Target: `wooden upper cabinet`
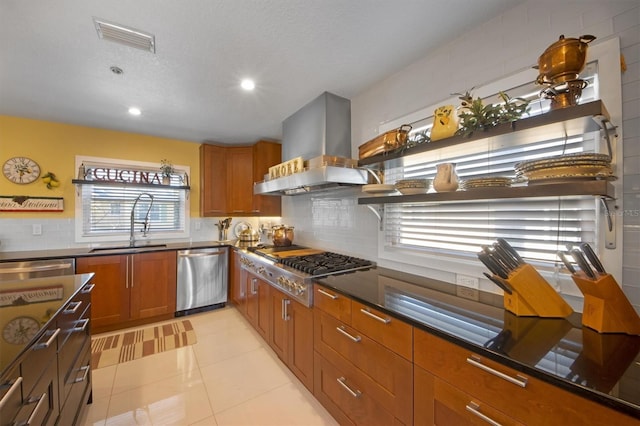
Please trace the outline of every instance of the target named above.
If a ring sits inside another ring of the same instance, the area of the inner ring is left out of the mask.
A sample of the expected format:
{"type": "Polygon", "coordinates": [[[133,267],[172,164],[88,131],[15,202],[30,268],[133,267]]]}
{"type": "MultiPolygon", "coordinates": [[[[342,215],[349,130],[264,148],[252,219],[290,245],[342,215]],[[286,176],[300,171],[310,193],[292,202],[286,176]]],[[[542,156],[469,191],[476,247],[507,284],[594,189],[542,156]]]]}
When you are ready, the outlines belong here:
{"type": "Polygon", "coordinates": [[[281,216],[281,201],[279,196],[253,196],[253,182],[262,181],[269,168],[281,162],[281,144],[274,142],[260,141],[251,146],[225,146],[206,144],[200,146],[200,174],[201,178],[200,195],[200,212],[202,216],[221,216],[225,215],[240,216],[281,216]]]}
{"type": "MultiPolygon", "coordinates": [[[[265,141],[259,141],[253,147],[253,180],[251,190],[253,192],[253,182],[264,181],[264,175],[268,173],[270,167],[277,164],[281,163],[282,159],[282,147],[280,143],[265,141]]],[[[257,211],[264,216],[281,216],[281,196],[253,195],[253,210],[257,211]]]]}
{"type": "Polygon", "coordinates": [[[226,157],[227,148],[215,145],[204,144],[200,146],[200,210],[201,216],[221,216],[227,213],[227,187],[226,182],[227,178],[226,157]]]}
{"type": "Polygon", "coordinates": [[[227,213],[232,215],[243,214],[250,214],[254,213],[253,204],[253,176],[252,172],[253,166],[253,156],[252,147],[227,148],[227,213]]]}

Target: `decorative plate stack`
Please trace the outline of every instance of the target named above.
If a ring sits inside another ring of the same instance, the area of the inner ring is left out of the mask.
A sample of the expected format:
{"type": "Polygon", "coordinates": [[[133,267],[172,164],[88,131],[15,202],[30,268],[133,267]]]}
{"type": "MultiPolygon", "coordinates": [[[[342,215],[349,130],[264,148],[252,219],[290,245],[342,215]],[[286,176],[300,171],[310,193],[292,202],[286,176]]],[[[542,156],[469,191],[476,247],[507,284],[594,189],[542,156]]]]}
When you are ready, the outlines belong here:
{"type": "Polygon", "coordinates": [[[429,189],[431,183],[430,179],[408,179],[404,180],[400,180],[395,183],[395,189],[404,195],[423,194],[427,193],[429,189]]]}
{"type": "Polygon", "coordinates": [[[577,180],[614,179],[611,163],[611,159],[607,154],[587,153],[582,153],[578,154],[571,154],[556,156],[549,158],[521,162],[515,165],[516,176],[526,178],[530,184],[568,181],[577,180]]]}
{"type": "Polygon", "coordinates": [[[490,188],[510,187],[512,183],[512,179],[510,177],[492,176],[490,177],[480,177],[467,179],[461,182],[460,186],[462,190],[471,190],[479,188],[490,188]]]}

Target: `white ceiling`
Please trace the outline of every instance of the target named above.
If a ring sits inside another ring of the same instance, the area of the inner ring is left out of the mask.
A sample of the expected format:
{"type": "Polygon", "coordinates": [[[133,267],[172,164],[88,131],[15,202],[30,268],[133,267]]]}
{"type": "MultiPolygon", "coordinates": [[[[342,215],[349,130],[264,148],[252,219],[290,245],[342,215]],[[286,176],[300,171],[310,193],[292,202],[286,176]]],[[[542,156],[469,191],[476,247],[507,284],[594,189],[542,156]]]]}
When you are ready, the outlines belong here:
{"type": "Polygon", "coordinates": [[[208,140],[229,143],[252,142],[261,138],[281,138],[281,121],[326,90],[350,99],[373,84],[427,55],[434,48],[456,38],[468,28],[487,21],[523,0],[148,0],[0,0],[0,115],[17,116],[153,135],[197,142],[208,140]],[[156,54],[99,39],[93,24],[94,17],[153,33],[156,37],[156,54]],[[254,92],[244,92],[239,86],[240,79],[247,76],[255,78],[257,86],[254,92]],[[134,104],[144,111],[140,117],[129,117],[127,109],[134,104]],[[109,69],[113,64],[123,69],[125,74],[115,75],[109,69]]]}

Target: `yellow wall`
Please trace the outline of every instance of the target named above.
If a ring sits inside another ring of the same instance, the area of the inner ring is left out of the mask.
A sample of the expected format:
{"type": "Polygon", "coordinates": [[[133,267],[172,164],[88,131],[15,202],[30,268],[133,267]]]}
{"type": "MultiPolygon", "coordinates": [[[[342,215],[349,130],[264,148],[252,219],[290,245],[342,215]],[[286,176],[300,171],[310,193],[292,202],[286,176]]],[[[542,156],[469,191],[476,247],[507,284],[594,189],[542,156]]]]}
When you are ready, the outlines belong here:
{"type": "Polygon", "coordinates": [[[0,213],[4,217],[49,217],[53,218],[74,217],[75,201],[75,187],[71,182],[77,175],[74,156],[79,155],[161,163],[160,159],[169,159],[173,164],[190,166],[190,202],[191,216],[199,216],[199,144],[185,141],[124,132],[5,116],[0,116],[0,167],[7,159],[17,156],[26,156],[37,162],[42,170],[41,176],[52,171],[62,183],[59,188],[48,189],[41,179],[33,183],[25,185],[14,184],[4,177],[0,177],[0,195],[10,196],[21,195],[64,198],[64,212],[18,213],[0,213]]]}

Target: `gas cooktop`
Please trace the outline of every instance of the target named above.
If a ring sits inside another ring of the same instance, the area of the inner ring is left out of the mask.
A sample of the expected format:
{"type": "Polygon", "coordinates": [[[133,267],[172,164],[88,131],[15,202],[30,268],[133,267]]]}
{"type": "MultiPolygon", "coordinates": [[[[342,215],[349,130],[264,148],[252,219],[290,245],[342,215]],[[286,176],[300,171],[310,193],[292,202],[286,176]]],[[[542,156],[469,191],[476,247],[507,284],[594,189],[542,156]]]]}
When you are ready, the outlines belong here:
{"type": "Polygon", "coordinates": [[[307,306],[312,306],[312,292],[309,288],[315,279],[331,275],[347,273],[375,267],[375,263],[367,260],[341,254],[299,246],[275,247],[269,246],[247,248],[248,253],[241,256],[240,261],[242,268],[262,277],[267,282],[291,295],[297,300],[307,306]]]}

